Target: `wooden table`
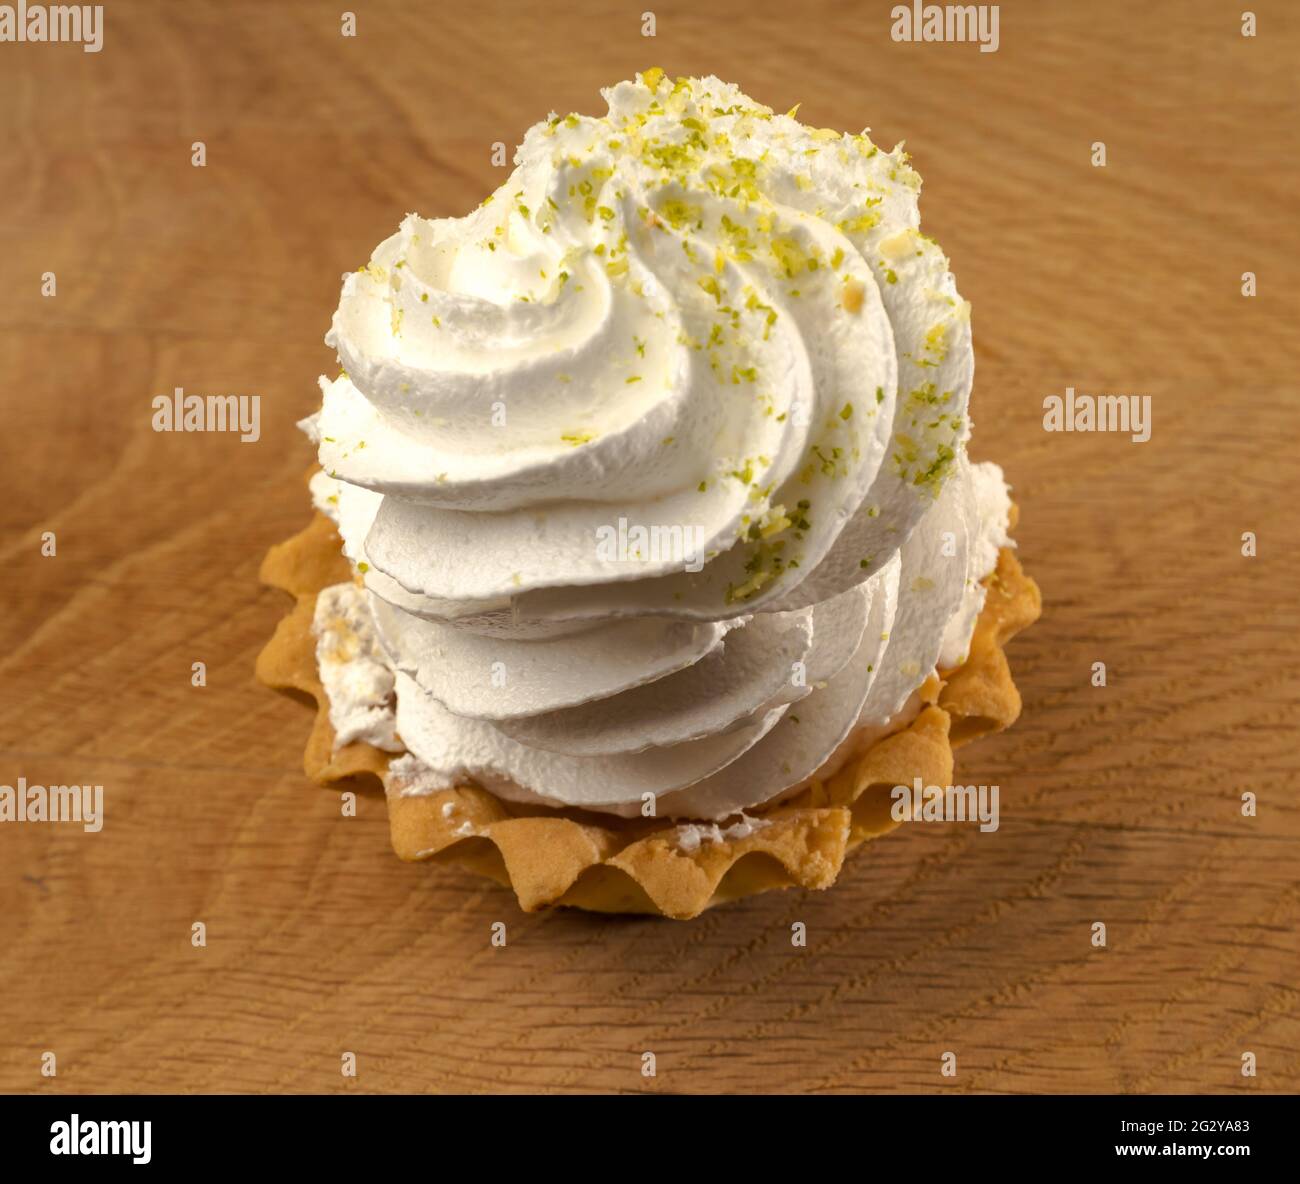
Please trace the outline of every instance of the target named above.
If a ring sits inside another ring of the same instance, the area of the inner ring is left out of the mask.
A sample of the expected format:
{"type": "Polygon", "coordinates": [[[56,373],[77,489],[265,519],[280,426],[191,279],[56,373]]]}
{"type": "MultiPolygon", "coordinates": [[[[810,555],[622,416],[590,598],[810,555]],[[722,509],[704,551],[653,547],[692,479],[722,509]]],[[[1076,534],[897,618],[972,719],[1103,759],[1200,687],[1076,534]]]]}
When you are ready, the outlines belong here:
{"type": "Polygon", "coordinates": [[[0,1088],[12,1091],[1284,1091],[1300,1087],[1300,993],[1297,989],[1297,547],[1297,14],[1284,0],[1256,0],[1259,36],[1241,37],[1238,5],[1004,3],[1000,48],[891,42],[889,4],[809,4],[799,20],[778,0],[432,4],[356,1],[357,37],[341,37],[339,3],[237,3],[112,3],[100,54],[65,45],[0,45],[4,601],[0,630],[0,782],[105,784],[105,828],[0,824],[0,1088]],[[655,63],[675,73],[716,73],[810,122],[905,139],[925,180],[924,227],[943,243],[976,314],[975,455],[1004,463],[1021,506],[1020,555],[1045,592],[1045,617],[1009,650],[1026,709],[1012,732],[963,751],[960,775],[1002,786],[1002,830],[914,825],[860,852],[832,893],[772,893],[690,923],[520,913],[507,892],[458,873],[395,861],[378,792],[351,819],[298,768],[308,713],[253,683],[252,661],[287,605],[255,578],[265,548],[305,524],[308,447],[293,424],[313,408],[341,272],[360,265],[407,211],[460,215],[501,181],[490,152],[551,110],[603,110],[596,89],[655,63]],[[153,432],[150,400],[175,389],[262,395],[261,441],[153,432]],[[1152,395],[1152,440],[1043,431],[1043,399],[1065,390],[1152,395]],[[640,12],[652,6],[657,37],[642,38],[640,12]],[[358,1055],[359,1076],[341,1077],[342,1052],[358,1055]],[[795,920],[808,925],[808,948],[791,948],[795,920]],[[1258,557],[1242,557],[1242,531],[1257,533],[1258,557]],[[506,948],[488,944],[494,921],[508,925],[506,948]],[[57,1053],[57,1078],[40,1075],[43,1052],[57,1053]],[[657,1077],[640,1076],[645,1050],[657,1053],[657,1077]]]}

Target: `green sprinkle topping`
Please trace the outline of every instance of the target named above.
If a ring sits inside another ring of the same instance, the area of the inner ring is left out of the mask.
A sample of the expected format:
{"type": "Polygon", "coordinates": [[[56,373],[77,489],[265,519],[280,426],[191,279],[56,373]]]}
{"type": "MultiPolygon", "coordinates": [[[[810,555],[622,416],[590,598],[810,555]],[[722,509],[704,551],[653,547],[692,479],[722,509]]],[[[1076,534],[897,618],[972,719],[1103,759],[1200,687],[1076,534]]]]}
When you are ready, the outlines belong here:
{"type": "Polygon", "coordinates": [[[699,228],[703,226],[703,212],[700,206],[678,199],[670,199],[662,203],[657,212],[675,229],[680,230],[688,226],[699,228]]]}
{"type": "Polygon", "coordinates": [[[837,228],[843,232],[850,233],[866,233],[879,224],[880,220],[880,215],[874,211],[869,211],[868,213],[853,219],[844,220],[837,224],[837,228]]]}

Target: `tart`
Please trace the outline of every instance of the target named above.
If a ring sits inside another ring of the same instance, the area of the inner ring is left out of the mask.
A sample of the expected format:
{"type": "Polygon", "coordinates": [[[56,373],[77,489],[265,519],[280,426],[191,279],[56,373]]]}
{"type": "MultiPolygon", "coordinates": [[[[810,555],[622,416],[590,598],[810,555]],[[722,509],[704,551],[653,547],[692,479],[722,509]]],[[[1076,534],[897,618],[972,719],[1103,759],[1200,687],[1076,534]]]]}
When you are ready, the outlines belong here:
{"type": "Polygon", "coordinates": [[[899,824],[894,786],[951,782],[954,747],[1013,722],[1021,707],[1002,647],[1040,613],[1040,593],[1015,559],[1011,492],[998,465],[970,462],[971,320],[940,247],[919,231],[918,178],[903,151],[778,115],[717,78],[669,79],[654,69],[604,91],[605,116],[552,115],[528,131],[507,181],[466,218],[407,217],[359,271],[347,275],[329,334],[341,371],[322,382],[322,407],[301,425],[317,447],[312,524],[267,555],[262,578],[297,600],[258,661],[263,682],[312,695],[318,707],[305,769],[325,785],[371,774],[385,785],[394,851],[404,859],[457,864],[511,886],[527,911],[554,905],[691,918],[712,905],[780,886],[830,887],[851,849],[899,824]]]}

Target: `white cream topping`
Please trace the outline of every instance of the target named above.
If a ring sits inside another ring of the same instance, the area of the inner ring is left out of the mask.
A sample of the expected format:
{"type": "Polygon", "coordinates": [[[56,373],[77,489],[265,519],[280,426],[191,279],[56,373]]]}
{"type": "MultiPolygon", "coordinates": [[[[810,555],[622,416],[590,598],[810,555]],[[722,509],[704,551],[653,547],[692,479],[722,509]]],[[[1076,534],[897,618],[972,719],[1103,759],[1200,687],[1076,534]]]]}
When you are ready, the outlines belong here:
{"type": "Polygon", "coordinates": [[[979,529],[975,536],[960,606],[945,628],[937,661],[938,669],[950,669],[965,662],[977,619],[985,604],[987,588],[981,581],[996,569],[999,549],[1016,545],[1009,533],[1010,489],[999,466],[991,461],[971,466],[971,493],[979,529]]]}
{"type": "Polygon", "coordinates": [[[679,850],[689,854],[697,851],[705,844],[744,839],[769,825],[767,819],[751,818],[741,814],[740,818],[734,823],[724,828],[715,823],[707,824],[682,824],[675,830],[675,840],[679,850]]]}
{"type": "MultiPolygon", "coordinates": [[[[509,181],[465,219],[407,218],[360,272],[347,276],[330,335],[345,372],[323,385],[323,409],[306,422],[327,473],[312,480],[313,504],[334,519],[367,593],[346,607],[372,624],[376,642],[355,663],[384,659],[407,757],[393,767],[408,792],[428,792],[471,778],[507,799],[634,814],[718,820],[784,795],[869,729],[887,728],[914,704],[916,687],[967,644],[1006,528],[1007,492],[998,469],[965,461],[972,360],[968,314],[937,245],[918,232],[917,179],[900,149],[883,153],[867,138],[805,128],[713,78],[671,82],[652,72],[606,91],[607,116],[552,118],[528,131],[509,181]]],[[[345,723],[376,701],[321,676],[345,723]]]]}
{"type": "Polygon", "coordinates": [[[360,740],[386,751],[401,752],[404,746],[395,734],[394,675],[389,662],[378,645],[363,590],[351,582],[327,587],[317,595],[312,628],[317,638],[316,657],[322,684],[328,696],[330,721],[334,731],[336,748],[360,740]]]}

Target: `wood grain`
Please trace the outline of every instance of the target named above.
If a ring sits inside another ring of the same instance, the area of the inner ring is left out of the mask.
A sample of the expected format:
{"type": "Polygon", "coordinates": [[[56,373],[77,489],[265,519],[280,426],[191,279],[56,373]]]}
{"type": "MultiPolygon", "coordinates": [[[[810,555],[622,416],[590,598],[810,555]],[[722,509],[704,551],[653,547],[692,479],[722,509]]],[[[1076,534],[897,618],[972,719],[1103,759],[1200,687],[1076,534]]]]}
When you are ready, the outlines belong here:
{"type": "Polygon", "coordinates": [[[1297,11],[1281,0],[1258,3],[1259,37],[1240,37],[1240,7],[1217,3],[1003,3],[1000,50],[890,42],[888,4],[720,2],[356,3],[358,37],[339,37],[339,4],[112,3],[101,54],[58,45],[0,45],[0,343],[5,611],[0,619],[0,780],[105,784],[105,829],[0,824],[0,1088],[11,1091],[588,1091],[1287,1091],[1300,1087],[1296,730],[1300,694],[1295,495],[1297,464],[1297,11]],[[961,774],[1002,786],[1002,830],[916,825],[860,852],[834,891],[753,898],[687,924],[519,913],[510,895],[480,880],[394,861],[377,793],[350,820],[298,771],[307,713],[253,683],[252,660],[287,604],[255,580],[263,550],[307,521],[300,477],[310,453],[292,424],[313,408],[339,279],[410,211],[462,214],[502,179],[489,154],[551,109],[599,111],[597,88],[655,63],[674,73],[716,73],[810,122],[905,139],[926,182],[923,210],[977,312],[976,455],[1004,463],[1021,506],[1020,555],[1045,592],[1045,617],[1009,651],[1026,707],[1014,731],[963,751],[961,774]],[[174,388],[262,395],[261,441],[151,431],[150,399],[174,388]],[[1042,398],[1066,388],[1153,396],[1152,441],[1042,431],[1042,398]],[[340,1077],[341,1052],[358,1054],[359,1077],[340,1077]],[[41,1078],[42,1051],[58,1053],[58,1078],[41,1078]],[[808,949],[790,947],[792,922],[808,924],[808,949]],[[509,946],[489,946],[492,922],[507,922],[509,946]],[[1109,947],[1091,948],[1092,922],[1107,923],[1109,947]],[[193,661],[208,663],[208,687],[189,685],[193,661]],[[1244,530],[1258,532],[1259,557],[1241,556],[1244,530]],[[658,1077],[640,1076],[642,1051],[657,1053],[658,1077]],[[57,557],[40,556],[41,532],[57,532],[57,557]],[[1241,817],[1244,791],[1259,794],[1258,818],[1241,817]],[[1240,295],[1242,272],[1258,273],[1259,296],[1240,295]],[[957,1078],[939,1076],[944,1051],[958,1054],[957,1078]],[[1107,142],[1108,167],[1088,163],[1095,140],[1107,142]],[[40,296],[43,272],[57,273],[58,297],[40,296]],[[207,167],[190,166],[194,140],[207,143],[207,167]],[[1107,663],[1109,686],[1089,685],[1095,661],[1107,663]],[[1244,1051],[1258,1055],[1258,1077],[1240,1075],[1244,1051]],[[639,33],[645,8],[657,17],[655,40],[639,33]],[[191,923],[202,920],[209,945],[190,946],[191,923]]]}

